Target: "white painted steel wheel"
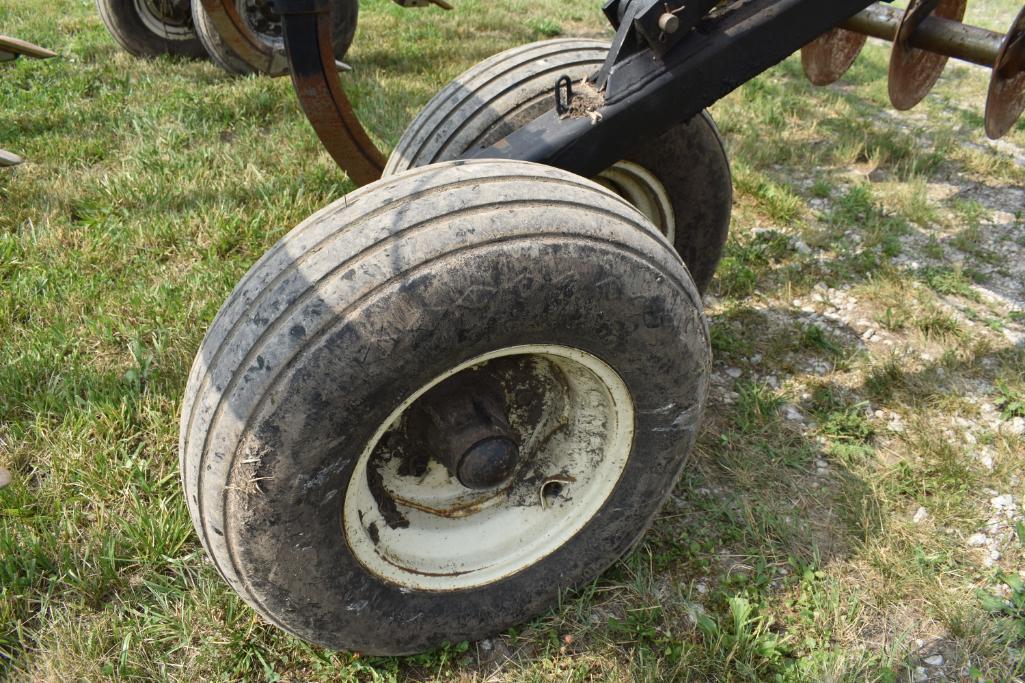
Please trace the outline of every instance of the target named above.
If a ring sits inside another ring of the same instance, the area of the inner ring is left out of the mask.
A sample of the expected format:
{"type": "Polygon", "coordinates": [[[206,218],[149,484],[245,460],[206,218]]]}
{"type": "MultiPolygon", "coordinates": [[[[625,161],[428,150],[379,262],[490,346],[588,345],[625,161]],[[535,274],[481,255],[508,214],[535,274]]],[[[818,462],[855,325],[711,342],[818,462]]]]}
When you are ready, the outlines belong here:
{"type": "Polygon", "coordinates": [[[219,312],[196,358],[183,404],[181,438],[182,475],[189,508],[200,538],[223,577],[265,618],[300,637],[332,647],[382,654],[403,654],[489,635],[542,613],[566,591],[593,579],[635,543],[668,495],[691,450],[707,393],[710,350],[698,292],[676,252],[640,212],[600,185],[556,169],[522,162],[478,161],[442,163],[381,180],[345,197],[295,228],[252,268],[219,312]],[[492,464],[501,476],[484,481],[466,462],[492,464]]]}
{"type": "Polygon", "coordinates": [[[676,234],[675,213],[671,199],[665,186],[658,177],[639,164],[629,161],[620,161],[596,176],[595,181],[619,195],[641,211],[672,244],[675,240],[676,234]]]}
{"type": "MultiPolygon", "coordinates": [[[[460,158],[489,147],[554,107],[554,89],[560,77],[567,76],[575,83],[596,72],[608,55],[609,43],[589,39],[565,38],[534,43],[504,51],[467,70],[438,93],[411,122],[388,160],[385,175],[428,164],[460,158]]],[[[668,237],[682,257],[700,291],[704,292],[711,282],[727,239],[732,207],[732,179],[728,159],[718,130],[708,113],[704,112],[656,137],[639,136],[636,144],[627,156],[594,179],[633,204],[668,237]]]]}
{"type": "Polygon", "coordinates": [[[624,382],[608,365],[590,353],[564,346],[536,345],[501,349],[464,362],[416,391],[393,412],[365,447],[348,486],[343,515],[346,538],[358,560],[379,578],[413,589],[447,591],[483,586],[508,576],[547,557],[581,529],[604,504],[623,472],[633,443],[634,408],[632,397],[624,382]],[[432,462],[420,476],[402,476],[402,460],[380,444],[386,433],[400,424],[407,410],[431,388],[454,374],[478,368],[499,358],[524,364],[528,375],[543,389],[527,394],[546,408],[539,419],[530,420],[530,402],[515,403],[518,386],[510,381],[507,401],[526,457],[520,471],[506,485],[483,491],[465,489],[440,463],[432,462]],[[381,454],[387,458],[380,471],[387,496],[406,509],[406,526],[390,526],[369,484],[367,469],[381,454]]]}

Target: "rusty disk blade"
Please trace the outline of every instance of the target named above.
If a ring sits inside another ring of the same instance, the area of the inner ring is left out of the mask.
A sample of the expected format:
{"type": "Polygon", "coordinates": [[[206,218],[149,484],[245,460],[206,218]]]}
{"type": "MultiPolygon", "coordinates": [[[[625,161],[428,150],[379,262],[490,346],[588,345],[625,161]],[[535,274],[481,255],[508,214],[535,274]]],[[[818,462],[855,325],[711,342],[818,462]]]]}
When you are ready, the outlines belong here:
{"type": "MultiPolygon", "coordinates": [[[[889,66],[889,96],[894,107],[899,110],[908,110],[915,106],[925,97],[935,84],[947,63],[948,57],[912,47],[914,31],[923,19],[930,14],[928,10],[932,3],[927,0],[912,0],[903,17],[895,38],[889,66]]],[[[936,16],[960,22],[964,16],[967,0],[940,0],[931,14],[936,16]]]]}
{"type": "Polygon", "coordinates": [[[834,28],[802,48],[801,53],[802,66],[807,77],[814,85],[821,86],[830,84],[836,81],[850,68],[865,44],[867,37],[841,28],[834,28]]]}
{"type": "Polygon", "coordinates": [[[995,140],[1006,134],[1014,125],[1025,109],[1025,7],[1023,7],[1005,38],[993,70],[988,93],[985,117],[985,128],[988,137],[995,140]]]}

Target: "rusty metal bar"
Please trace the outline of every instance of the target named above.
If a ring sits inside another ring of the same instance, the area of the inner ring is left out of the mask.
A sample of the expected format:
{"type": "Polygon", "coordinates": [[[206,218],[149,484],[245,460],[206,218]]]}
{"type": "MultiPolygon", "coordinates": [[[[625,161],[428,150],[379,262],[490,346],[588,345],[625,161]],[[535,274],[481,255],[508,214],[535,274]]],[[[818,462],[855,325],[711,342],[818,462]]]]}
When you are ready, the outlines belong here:
{"type": "Polygon", "coordinates": [[[326,149],[339,166],[359,185],[369,184],[381,177],[386,161],[358,120],[346,95],[340,84],[333,50],[329,6],[325,0],[278,0],[274,7],[282,17],[285,46],[293,82],[300,104],[326,149]]]}
{"type": "MultiPolygon", "coordinates": [[[[910,46],[989,68],[994,66],[1004,38],[1003,34],[930,15],[923,20],[911,37],[910,46]]],[[[904,13],[902,9],[878,3],[864,10],[842,24],[843,28],[861,34],[893,42],[904,13]]]]}

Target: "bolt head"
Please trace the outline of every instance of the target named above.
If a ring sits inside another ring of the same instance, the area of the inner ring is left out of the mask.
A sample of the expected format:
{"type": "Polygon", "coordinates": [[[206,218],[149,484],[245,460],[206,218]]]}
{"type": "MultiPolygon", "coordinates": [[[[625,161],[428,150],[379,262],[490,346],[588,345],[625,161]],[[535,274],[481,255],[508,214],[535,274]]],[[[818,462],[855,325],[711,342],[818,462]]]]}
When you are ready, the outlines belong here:
{"type": "Polygon", "coordinates": [[[680,20],[677,15],[667,12],[660,16],[658,24],[662,31],[667,34],[674,34],[680,29],[680,20]]]}

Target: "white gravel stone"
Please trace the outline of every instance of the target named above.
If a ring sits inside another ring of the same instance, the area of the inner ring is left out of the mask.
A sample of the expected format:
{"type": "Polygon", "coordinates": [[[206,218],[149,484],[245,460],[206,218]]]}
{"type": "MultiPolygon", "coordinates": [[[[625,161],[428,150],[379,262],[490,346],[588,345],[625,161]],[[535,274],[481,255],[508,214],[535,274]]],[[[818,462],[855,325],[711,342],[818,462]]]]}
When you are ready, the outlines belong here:
{"type": "Polygon", "coordinates": [[[943,665],[945,660],[943,656],[939,654],[935,654],[930,656],[923,659],[923,663],[931,667],[938,667],[943,665]]]}
{"type": "Polygon", "coordinates": [[[970,536],[967,540],[968,545],[971,547],[979,547],[983,546],[987,544],[989,540],[985,534],[981,533],[975,533],[970,536]]]}
{"type": "Polygon", "coordinates": [[[914,673],[914,680],[916,683],[920,683],[928,680],[929,676],[927,669],[924,667],[920,666],[915,668],[914,673]]]}
{"type": "Polygon", "coordinates": [[[731,367],[725,371],[728,376],[735,379],[741,377],[742,373],[741,369],[735,367],[731,367]]]}
{"type": "Polygon", "coordinates": [[[8,485],[9,485],[12,480],[11,474],[8,470],[4,468],[0,468],[0,490],[8,485]]]}
{"type": "Polygon", "coordinates": [[[912,518],[912,523],[918,524],[926,520],[929,516],[928,512],[925,508],[920,506],[915,513],[912,518]]]}
{"type": "Polygon", "coordinates": [[[992,498],[991,499],[991,503],[992,507],[999,510],[1012,509],[1015,507],[1014,497],[1010,494],[1003,494],[992,498]]]}
{"type": "Polygon", "coordinates": [[[1019,436],[1025,434],[1025,418],[1019,417],[1015,417],[1003,426],[1002,431],[1010,435],[1019,436]]]}

